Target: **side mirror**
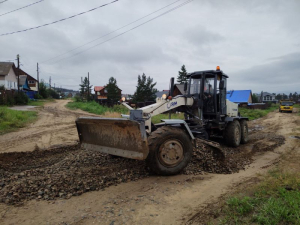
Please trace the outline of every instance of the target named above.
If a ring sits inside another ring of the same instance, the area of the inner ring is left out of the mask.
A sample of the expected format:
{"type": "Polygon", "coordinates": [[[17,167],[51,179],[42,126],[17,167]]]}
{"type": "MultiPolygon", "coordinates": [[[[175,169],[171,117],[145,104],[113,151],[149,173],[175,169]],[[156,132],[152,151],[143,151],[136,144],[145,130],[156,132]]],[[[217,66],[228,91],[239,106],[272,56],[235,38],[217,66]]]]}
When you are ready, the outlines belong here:
{"type": "Polygon", "coordinates": [[[184,92],[188,91],[187,90],[187,82],[185,82],[184,85],[184,92]]]}
{"type": "Polygon", "coordinates": [[[225,86],[224,80],[221,80],[219,84],[219,89],[222,90],[226,87],[225,86]]]}

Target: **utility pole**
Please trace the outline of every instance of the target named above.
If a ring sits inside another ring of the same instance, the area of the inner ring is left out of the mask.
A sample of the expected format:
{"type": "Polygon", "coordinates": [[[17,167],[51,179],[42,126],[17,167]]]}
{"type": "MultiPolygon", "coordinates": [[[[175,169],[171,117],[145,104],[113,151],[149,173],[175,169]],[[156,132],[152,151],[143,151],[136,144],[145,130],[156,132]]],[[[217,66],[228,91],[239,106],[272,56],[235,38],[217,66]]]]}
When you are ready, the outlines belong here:
{"type": "Polygon", "coordinates": [[[90,84],[89,86],[89,71],[88,73],[88,94],[87,101],[89,101],[89,90],[90,92],[89,88],[90,84]]]}
{"type": "Polygon", "coordinates": [[[38,87],[38,95],[39,93],[39,66],[37,62],[37,73],[38,87]]]}
{"type": "Polygon", "coordinates": [[[49,85],[51,90],[51,75],[49,79],[49,85]]]}
{"type": "Polygon", "coordinates": [[[17,72],[18,82],[17,81],[18,85],[18,93],[19,91],[19,65],[20,67],[19,58],[20,58],[18,53],[17,58],[18,68],[17,72]]]}

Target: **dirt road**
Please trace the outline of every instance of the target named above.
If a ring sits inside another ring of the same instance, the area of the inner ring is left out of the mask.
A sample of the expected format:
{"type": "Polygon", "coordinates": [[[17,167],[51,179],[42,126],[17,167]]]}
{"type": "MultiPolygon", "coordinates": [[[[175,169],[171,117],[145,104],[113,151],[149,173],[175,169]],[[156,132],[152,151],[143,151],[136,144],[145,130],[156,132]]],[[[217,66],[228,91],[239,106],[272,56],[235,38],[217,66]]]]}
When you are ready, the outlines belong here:
{"type": "Polygon", "coordinates": [[[114,158],[96,153],[84,151],[76,147],[77,135],[74,121],[82,112],[72,112],[64,107],[65,101],[59,101],[46,106],[40,113],[40,119],[30,127],[16,132],[0,136],[1,151],[10,153],[0,154],[0,195],[5,200],[33,199],[25,201],[20,201],[21,205],[12,205],[10,201],[0,204],[0,224],[7,224],[150,224],[180,224],[193,223],[192,217],[209,203],[216,200],[221,196],[234,190],[242,183],[250,180],[258,173],[263,173],[279,161],[282,153],[289,151],[300,151],[300,140],[289,137],[300,135],[300,118],[296,113],[290,114],[274,112],[265,117],[249,123],[251,132],[249,143],[237,149],[227,149],[230,154],[229,161],[239,160],[248,162],[240,166],[231,162],[225,166],[227,170],[218,170],[220,165],[195,155],[198,160],[194,160],[193,164],[198,162],[199,166],[190,166],[184,174],[170,177],[153,176],[145,170],[143,162],[114,158]],[[46,151],[41,150],[35,152],[36,144],[40,150],[54,145],[66,146],[46,151]],[[227,172],[234,168],[241,171],[230,174],[218,174],[210,171],[227,172]],[[24,150],[34,152],[16,153],[24,150]]]}
{"type": "Polygon", "coordinates": [[[82,111],[72,111],[65,108],[65,104],[69,101],[67,100],[59,100],[59,101],[46,104],[43,108],[39,110],[39,118],[36,122],[31,125],[16,132],[14,132],[3,135],[0,136],[0,152],[11,152],[28,151],[32,151],[37,148],[41,149],[45,149],[51,146],[60,145],[71,145],[76,143],[78,139],[77,136],[75,123],[75,119],[81,115],[92,115],[82,111]]]}

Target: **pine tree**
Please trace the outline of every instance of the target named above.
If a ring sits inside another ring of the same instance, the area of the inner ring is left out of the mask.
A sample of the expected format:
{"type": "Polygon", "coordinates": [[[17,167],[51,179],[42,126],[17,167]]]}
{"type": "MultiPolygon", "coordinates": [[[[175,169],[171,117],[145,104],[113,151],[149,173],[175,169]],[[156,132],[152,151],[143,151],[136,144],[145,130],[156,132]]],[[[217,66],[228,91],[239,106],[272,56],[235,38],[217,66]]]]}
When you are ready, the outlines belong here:
{"type": "Polygon", "coordinates": [[[178,71],[178,73],[177,82],[181,84],[187,81],[187,72],[184,64],[183,66],[182,64],[181,71],[178,71]]]}
{"type": "Polygon", "coordinates": [[[89,82],[87,77],[86,76],[80,85],[79,84],[80,88],[80,94],[82,98],[86,98],[88,101],[90,98],[91,97],[87,95],[91,93],[92,85],[89,85],[89,82]],[[90,89],[88,93],[88,88],[90,89]]]}
{"type": "Polygon", "coordinates": [[[106,88],[107,92],[107,97],[108,101],[114,103],[120,100],[121,99],[121,95],[119,89],[117,85],[117,82],[115,78],[114,77],[110,77],[109,79],[109,83],[107,84],[105,88],[106,88]]]}
{"type": "Polygon", "coordinates": [[[138,79],[137,88],[133,96],[133,100],[135,103],[140,102],[151,101],[155,101],[157,89],[155,87],[156,83],[157,82],[153,83],[153,78],[148,77],[147,78],[144,72],[142,76],[138,75],[138,79]]]}
{"type": "Polygon", "coordinates": [[[256,94],[252,94],[252,103],[258,103],[259,102],[258,98],[256,94]]]}

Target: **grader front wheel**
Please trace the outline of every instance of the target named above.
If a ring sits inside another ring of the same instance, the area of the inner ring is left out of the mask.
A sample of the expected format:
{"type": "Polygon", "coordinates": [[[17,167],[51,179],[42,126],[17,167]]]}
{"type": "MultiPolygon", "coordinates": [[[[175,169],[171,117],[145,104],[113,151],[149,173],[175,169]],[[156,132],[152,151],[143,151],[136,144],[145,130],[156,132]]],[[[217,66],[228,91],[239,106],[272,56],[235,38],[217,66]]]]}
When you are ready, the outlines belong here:
{"type": "Polygon", "coordinates": [[[240,145],[241,139],[241,128],[240,123],[236,120],[233,121],[228,123],[228,124],[225,130],[224,136],[226,143],[230,146],[234,147],[238,147],[240,145]]]}
{"type": "Polygon", "coordinates": [[[183,130],[179,128],[169,127],[162,127],[151,133],[148,139],[149,149],[149,154],[146,160],[148,166],[151,170],[153,172],[160,175],[172,175],[177,174],[185,168],[191,159],[192,155],[193,148],[191,140],[187,134],[183,130]]]}

